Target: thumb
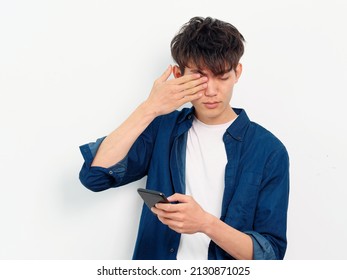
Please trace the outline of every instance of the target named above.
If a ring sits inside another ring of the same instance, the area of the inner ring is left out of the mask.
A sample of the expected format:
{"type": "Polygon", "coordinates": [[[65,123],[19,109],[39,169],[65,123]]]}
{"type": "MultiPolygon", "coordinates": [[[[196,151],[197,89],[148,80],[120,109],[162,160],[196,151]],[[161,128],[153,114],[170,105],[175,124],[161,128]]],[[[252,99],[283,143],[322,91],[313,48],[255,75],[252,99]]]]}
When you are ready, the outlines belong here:
{"type": "Polygon", "coordinates": [[[159,78],[158,80],[159,82],[163,82],[167,80],[170,76],[172,72],[172,67],[170,64],[169,66],[165,71],[159,78]]]}
{"type": "Polygon", "coordinates": [[[168,197],[168,200],[171,202],[175,202],[184,203],[189,202],[190,198],[189,196],[183,194],[177,193],[174,194],[168,197]]]}

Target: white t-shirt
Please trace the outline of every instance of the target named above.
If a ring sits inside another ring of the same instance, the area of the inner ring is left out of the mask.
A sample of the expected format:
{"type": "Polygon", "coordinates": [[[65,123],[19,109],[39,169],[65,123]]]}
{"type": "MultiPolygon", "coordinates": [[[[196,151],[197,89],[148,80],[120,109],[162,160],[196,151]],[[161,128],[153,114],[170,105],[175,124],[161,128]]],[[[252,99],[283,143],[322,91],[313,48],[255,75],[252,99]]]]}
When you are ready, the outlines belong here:
{"type": "MultiPolygon", "coordinates": [[[[223,140],[223,136],[226,130],[231,124],[233,120],[227,123],[218,125],[207,125],[195,118],[193,122],[192,126],[188,132],[186,154],[186,194],[192,196],[205,211],[219,218],[221,215],[222,201],[224,189],[224,183],[225,167],[227,162],[227,158],[223,140]]],[[[208,256],[208,248],[210,241],[209,237],[202,233],[197,233],[193,234],[182,234],[181,237],[177,255],[177,259],[191,259],[206,260],[208,256]]]]}

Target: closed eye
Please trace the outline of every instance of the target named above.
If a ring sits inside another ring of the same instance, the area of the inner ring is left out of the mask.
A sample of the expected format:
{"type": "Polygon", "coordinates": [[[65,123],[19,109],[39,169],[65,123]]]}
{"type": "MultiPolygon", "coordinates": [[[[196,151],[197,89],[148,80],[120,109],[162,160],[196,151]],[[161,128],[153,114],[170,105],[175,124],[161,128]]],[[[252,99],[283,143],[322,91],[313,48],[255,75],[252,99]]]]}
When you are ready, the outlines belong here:
{"type": "Polygon", "coordinates": [[[229,79],[231,77],[229,76],[223,76],[219,78],[219,79],[224,81],[229,79]]]}

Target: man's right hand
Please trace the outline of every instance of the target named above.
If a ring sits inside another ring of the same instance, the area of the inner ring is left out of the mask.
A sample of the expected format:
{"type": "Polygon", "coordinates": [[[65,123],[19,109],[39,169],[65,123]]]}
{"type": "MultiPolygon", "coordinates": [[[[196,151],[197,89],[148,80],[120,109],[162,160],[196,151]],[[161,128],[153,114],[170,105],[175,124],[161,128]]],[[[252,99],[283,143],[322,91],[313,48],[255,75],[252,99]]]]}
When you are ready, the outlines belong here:
{"type": "Polygon", "coordinates": [[[194,74],[184,75],[178,78],[174,79],[168,80],[172,72],[172,66],[170,65],[162,75],[155,81],[149,96],[145,102],[148,108],[157,116],[167,114],[177,109],[184,104],[200,98],[207,87],[207,77],[202,76],[198,73],[194,74]]]}
{"type": "Polygon", "coordinates": [[[172,72],[171,64],[166,71],[155,81],[153,87],[147,100],[138,106],[136,110],[116,129],[106,137],[100,146],[92,163],[92,166],[110,167],[124,158],[133,144],[139,136],[153,120],[157,116],[167,114],[177,109],[184,104],[192,101],[201,97],[207,86],[207,78],[203,77],[199,74],[193,74],[185,75],[175,79],[169,80],[168,79],[172,72]]]}

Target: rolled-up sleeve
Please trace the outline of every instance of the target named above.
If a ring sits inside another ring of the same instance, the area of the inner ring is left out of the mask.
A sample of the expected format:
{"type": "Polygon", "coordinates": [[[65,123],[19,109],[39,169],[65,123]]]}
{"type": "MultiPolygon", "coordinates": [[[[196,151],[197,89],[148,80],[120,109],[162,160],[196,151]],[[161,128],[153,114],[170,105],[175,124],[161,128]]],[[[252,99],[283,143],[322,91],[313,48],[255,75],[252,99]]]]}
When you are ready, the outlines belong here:
{"type": "Polygon", "coordinates": [[[95,166],[91,166],[95,156],[98,149],[105,137],[97,139],[97,141],[80,146],[80,150],[84,159],[84,163],[81,169],[79,174],[79,178],[82,184],[87,188],[91,190],[96,192],[105,190],[115,186],[116,184],[121,182],[126,170],[126,166],[127,158],[125,158],[121,161],[114,165],[108,168],[106,168],[95,166]]]}
{"type": "Polygon", "coordinates": [[[256,232],[253,231],[244,232],[247,234],[252,238],[253,246],[253,259],[256,260],[276,260],[276,256],[274,251],[271,245],[267,239],[260,234],[256,232]]]}
{"type": "Polygon", "coordinates": [[[105,137],[103,137],[96,140],[98,141],[94,142],[93,142],[80,146],[80,150],[84,159],[86,164],[89,166],[90,166],[96,154],[96,153],[105,137]]]}
{"type": "Polygon", "coordinates": [[[140,179],[146,175],[148,167],[151,157],[156,136],[158,128],[160,122],[160,118],[157,118],[150,124],[134,143],[125,157],[119,162],[110,167],[106,168],[91,165],[100,146],[105,137],[97,139],[97,141],[80,146],[80,150],[84,159],[84,162],[79,174],[79,178],[82,184],[87,188],[95,192],[102,191],[107,189],[124,185],[140,179]]]}

